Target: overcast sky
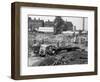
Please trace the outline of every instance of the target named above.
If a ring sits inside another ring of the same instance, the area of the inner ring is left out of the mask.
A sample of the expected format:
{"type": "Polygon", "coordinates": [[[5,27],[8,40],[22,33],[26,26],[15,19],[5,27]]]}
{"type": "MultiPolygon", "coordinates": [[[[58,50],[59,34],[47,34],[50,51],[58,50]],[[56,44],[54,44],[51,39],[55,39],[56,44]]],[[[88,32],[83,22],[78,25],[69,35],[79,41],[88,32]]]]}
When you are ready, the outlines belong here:
{"type": "MultiPolygon", "coordinates": [[[[79,30],[83,29],[83,17],[74,17],[64,16],[61,18],[65,21],[68,20],[66,21],[72,22],[75,27],[76,25],[76,29],[79,30]]],[[[28,16],[31,17],[33,20],[34,18],[39,19],[40,18],[42,20],[46,21],[51,20],[49,21],[54,21],[55,17],[56,16],[42,16],[30,15],[32,16],[28,16]]],[[[88,18],[84,18],[84,27],[85,25],[84,29],[87,30],[88,26],[88,18]]]]}

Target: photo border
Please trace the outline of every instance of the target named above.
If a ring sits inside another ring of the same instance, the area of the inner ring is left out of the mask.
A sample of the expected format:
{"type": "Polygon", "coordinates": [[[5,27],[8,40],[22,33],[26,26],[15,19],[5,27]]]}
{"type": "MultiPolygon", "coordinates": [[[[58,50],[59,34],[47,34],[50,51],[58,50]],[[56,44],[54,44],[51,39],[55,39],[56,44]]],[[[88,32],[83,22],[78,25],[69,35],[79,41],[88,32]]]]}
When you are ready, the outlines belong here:
{"type": "Polygon", "coordinates": [[[11,78],[16,80],[29,79],[47,78],[62,77],[76,76],[91,75],[97,75],[97,58],[98,60],[97,55],[97,39],[98,41],[97,36],[98,38],[97,33],[98,29],[97,28],[97,7],[85,6],[68,5],[63,5],[53,4],[49,4],[33,3],[19,2],[15,2],[11,4],[11,78]],[[20,8],[23,7],[37,7],[42,8],[40,7],[45,8],[50,8],[65,9],[71,9],[82,10],[86,10],[90,11],[93,10],[95,15],[94,16],[94,56],[95,54],[94,61],[95,59],[94,64],[95,65],[94,68],[95,69],[94,72],[85,72],[71,73],[67,73],[51,74],[35,75],[26,75],[24,76],[20,75],[20,8]]]}

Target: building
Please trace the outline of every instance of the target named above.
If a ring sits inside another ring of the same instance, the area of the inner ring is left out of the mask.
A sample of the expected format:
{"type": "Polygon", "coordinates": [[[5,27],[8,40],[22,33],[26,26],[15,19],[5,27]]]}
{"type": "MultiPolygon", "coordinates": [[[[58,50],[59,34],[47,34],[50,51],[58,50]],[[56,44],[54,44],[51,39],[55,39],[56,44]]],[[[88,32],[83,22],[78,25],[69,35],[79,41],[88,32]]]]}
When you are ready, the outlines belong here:
{"type": "Polygon", "coordinates": [[[54,27],[54,22],[49,20],[44,22],[44,27],[54,27]]]}
{"type": "Polygon", "coordinates": [[[67,29],[67,31],[73,31],[73,26],[72,22],[67,21],[66,23],[67,29]]]}
{"type": "Polygon", "coordinates": [[[44,32],[48,31],[48,33],[50,29],[50,31],[53,30],[51,31],[55,33],[53,34],[61,34],[63,30],[64,31],[73,31],[73,26],[72,22],[66,21],[65,21],[59,16],[55,17],[55,20],[53,21],[48,20],[48,21],[41,20],[40,18],[36,19],[37,18],[31,19],[32,18],[28,17],[28,31],[32,32],[37,30],[46,31],[44,32]]]}
{"type": "Polygon", "coordinates": [[[39,27],[37,31],[47,33],[53,33],[54,31],[54,27],[39,27]]]}
{"type": "Polygon", "coordinates": [[[39,19],[34,18],[33,21],[29,16],[28,21],[28,27],[29,31],[33,31],[38,28],[41,27],[45,26],[44,25],[44,21],[39,19]]]}
{"type": "Polygon", "coordinates": [[[39,19],[34,18],[32,22],[32,31],[40,27],[43,27],[44,25],[44,21],[39,19]]]}
{"type": "Polygon", "coordinates": [[[63,20],[61,16],[56,16],[54,22],[54,30],[55,28],[54,34],[60,34],[64,31],[73,31],[73,26],[72,22],[66,21],[63,20]]]}
{"type": "Polygon", "coordinates": [[[28,31],[30,32],[32,29],[32,20],[29,16],[28,18],[28,31]]]}
{"type": "Polygon", "coordinates": [[[63,31],[62,34],[69,36],[73,36],[74,32],[72,31],[63,31]]]}

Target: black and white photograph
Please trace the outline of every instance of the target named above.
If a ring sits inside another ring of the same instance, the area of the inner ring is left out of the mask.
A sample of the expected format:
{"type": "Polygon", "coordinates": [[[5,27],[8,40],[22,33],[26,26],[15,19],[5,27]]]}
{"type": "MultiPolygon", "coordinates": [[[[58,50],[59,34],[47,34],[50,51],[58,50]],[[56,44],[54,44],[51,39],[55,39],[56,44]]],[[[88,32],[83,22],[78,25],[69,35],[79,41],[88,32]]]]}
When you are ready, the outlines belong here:
{"type": "Polygon", "coordinates": [[[38,66],[49,66],[66,65],[75,65],[84,64],[88,64],[88,19],[87,17],[69,16],[61,16],[37,15],[31,14],[30,16],[29,14],[27,18],[28,22],[28,38],[27,36],[28,40],[28,65],[29,67],[38,66]]]}

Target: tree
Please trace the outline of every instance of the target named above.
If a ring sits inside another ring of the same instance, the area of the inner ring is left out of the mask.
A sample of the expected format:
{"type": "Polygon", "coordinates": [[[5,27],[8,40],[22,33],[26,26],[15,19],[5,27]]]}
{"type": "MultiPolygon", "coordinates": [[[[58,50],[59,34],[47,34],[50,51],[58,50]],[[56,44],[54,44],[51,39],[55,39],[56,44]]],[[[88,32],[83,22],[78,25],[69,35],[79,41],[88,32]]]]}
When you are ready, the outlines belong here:
{"type": "Polygon", "coordinates": [[[55,20],[54,21],[54,26],[55,34],[60,34],[61,33],[63,28],[62,29],[62,25],[64,25],[64,20],[60,17],[62,16],[56,16],[55,20]]]}

